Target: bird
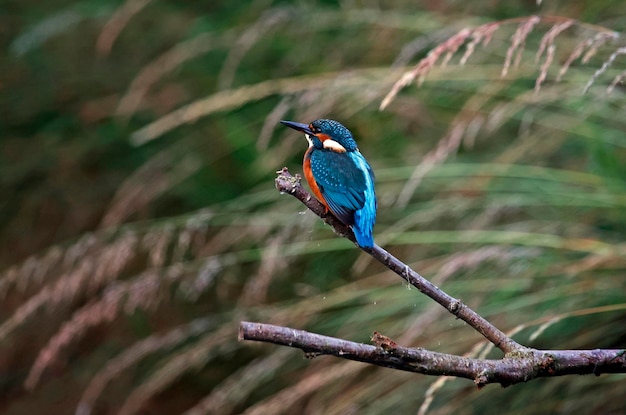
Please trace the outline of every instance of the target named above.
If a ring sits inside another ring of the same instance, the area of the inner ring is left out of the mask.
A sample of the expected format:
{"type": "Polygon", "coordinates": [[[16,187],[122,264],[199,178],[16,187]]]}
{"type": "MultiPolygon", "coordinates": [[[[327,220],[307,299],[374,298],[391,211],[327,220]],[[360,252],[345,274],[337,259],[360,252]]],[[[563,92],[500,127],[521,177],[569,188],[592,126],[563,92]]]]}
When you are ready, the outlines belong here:
{"type": "Polygon", "coordinates": [[[308,143],[308,148],[303,157],[303,171],[310,188],[318,200],[337,218],[352,229],[358,246],[362,248],[370,248],[374,246],[373,229],[376,220],[377,202],[374,183],[375,177],[371,166],[360,152],[351,132],[339,122],[331,119],[318,119],[308,124],[283,120],[279,121],[284,125],[303,133],[308,143]]]}

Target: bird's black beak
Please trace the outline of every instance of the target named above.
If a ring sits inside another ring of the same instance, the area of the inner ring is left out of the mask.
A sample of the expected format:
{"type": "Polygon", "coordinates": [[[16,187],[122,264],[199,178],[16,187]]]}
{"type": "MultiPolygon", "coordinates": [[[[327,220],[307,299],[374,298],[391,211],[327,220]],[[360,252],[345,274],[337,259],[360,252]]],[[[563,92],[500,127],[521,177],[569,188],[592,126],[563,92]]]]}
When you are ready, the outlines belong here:
{"type": "Polygon", "coordinates": [[[309,135],[314,135],[314,134],[310,129],[308,124],[305,124],[296,122],[281,120],[280,123],[291,128],[309,135]]]}

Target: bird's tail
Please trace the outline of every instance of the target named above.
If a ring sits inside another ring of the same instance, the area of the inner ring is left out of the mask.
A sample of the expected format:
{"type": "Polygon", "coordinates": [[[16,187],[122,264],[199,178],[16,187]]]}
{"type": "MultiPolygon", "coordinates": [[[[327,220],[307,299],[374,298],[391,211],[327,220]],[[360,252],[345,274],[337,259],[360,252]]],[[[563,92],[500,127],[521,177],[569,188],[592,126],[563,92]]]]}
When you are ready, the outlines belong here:
{"type": "Polygon", "coordinates": [[[373,237],[371,233],[367,233],[359,232],[359,230],[355,227],[353,227],[353,229],[358,245],[363,248],[370,248],[374,245],[373,237]]]}
{"type": "Polygon", "coordinates": [[[373,234],[373,229],[376,213],[375,209],[361,209],[355,213],[355,220],[352,229],[356,238],[358,245],[363,248],[370,248],[374,245],[373,234]]]}

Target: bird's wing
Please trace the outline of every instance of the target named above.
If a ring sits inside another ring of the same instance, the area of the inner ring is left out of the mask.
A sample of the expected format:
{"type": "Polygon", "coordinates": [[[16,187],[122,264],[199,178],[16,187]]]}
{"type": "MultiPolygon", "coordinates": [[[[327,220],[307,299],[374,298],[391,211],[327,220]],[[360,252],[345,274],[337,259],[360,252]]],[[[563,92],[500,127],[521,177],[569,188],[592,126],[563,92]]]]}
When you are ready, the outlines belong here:
{"type": "Polygon", "coordinates": [[[311,167],[312,173],[321,193],[333,214],[339,218],[345,225],[352,225],[354,221],[354,212],[362,208],[365,203],[365,194],[367,186],[366,176],[369,172],[363,170],[361,166],[347,153],[338,153],[331,151],[318,150],[311,153],[311,167]]]}

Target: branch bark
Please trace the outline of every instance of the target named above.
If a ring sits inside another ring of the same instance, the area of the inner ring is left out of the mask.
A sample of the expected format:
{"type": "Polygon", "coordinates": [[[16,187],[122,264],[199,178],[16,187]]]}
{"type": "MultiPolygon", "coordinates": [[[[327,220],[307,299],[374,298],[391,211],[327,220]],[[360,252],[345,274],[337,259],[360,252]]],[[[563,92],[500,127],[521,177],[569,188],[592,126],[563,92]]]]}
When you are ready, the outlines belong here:
{"type": "MultiPolygon", "coordinates": [[[[505,386],[538,378],[574,374],[626,373],[626,349],[562,350],[539,350],[526,347],[516,342],[460,301],[450,296],[377,244],[373,248],[362,249],[420,291],[441,305],[456,317],[464,321],[497,347],[504,353],[504,357],[498,360],[476,359],[430,351],[419,348],[404,348],[382,334],[375,333],[372,339],[375,345],[363,344],[274,325],[246,322],[240,322],[239,339],[267,342],[299,348],[312,357],[325,354],[401,370],[437,376],[445,375],[471,379],[480,387],[490,383],[498,383],[505,386]]],[[[280,192],[294,196],[329,225],[339,235],[355,242],[352,231],[331,214],[327,213],[325,207],[300,185],[300,175],[292,176],[286,167],[277,172],[276,187],[280,192]]]]}

